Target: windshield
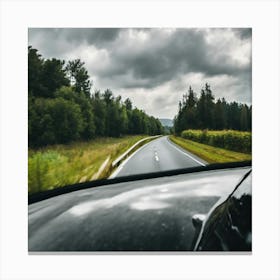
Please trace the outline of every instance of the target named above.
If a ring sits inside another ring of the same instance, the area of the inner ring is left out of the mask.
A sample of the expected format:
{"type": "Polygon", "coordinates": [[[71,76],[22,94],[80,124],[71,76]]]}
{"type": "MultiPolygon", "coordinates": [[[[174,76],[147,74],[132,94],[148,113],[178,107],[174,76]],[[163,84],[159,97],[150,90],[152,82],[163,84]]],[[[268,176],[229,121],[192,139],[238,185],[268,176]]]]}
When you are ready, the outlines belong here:
{"type": "Polygon", "coordinates": [[[33,194],[68,186],[98,180],[203,166],[215,163],[237,162],[251,160],[251,139],[252,117],[251,92],[251,29],[214,29],[120,28],[30,28],[28,38],[28,193],[33,194]]]}

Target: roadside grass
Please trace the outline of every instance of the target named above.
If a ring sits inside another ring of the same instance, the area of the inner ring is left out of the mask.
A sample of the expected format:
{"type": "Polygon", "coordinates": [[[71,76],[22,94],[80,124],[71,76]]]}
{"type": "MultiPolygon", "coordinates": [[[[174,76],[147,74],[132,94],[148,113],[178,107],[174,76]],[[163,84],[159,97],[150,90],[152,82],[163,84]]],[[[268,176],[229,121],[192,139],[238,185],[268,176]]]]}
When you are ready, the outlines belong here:
{"type": "Polygon", "coordinates": [[[203,159],[209,163],[216,163],[233,162],[251,160],[252,158],[251,154],[247,154],[233,151],[215,147],[208,145],[196,142],[179,137],[178,137],[171,135],[169,137],[171,141],[188,151],[198,156],[203,159]]]}
{"type": "MultiPolygon", "coordinates": [[[[33,193],[48,190],[67,185],[91,180],[98,171],[103,162],[110,156],[109,164],[138,141],[148,136],[145,135],[137,135],[135,136],[127,136],[119,138],[100,138],[87,142],[78,142],[67,145],[55,145],[36,150],[30,149],[28,151],[28,192],[33,193]]],[[[107,173],[103,172],[98,179],[107,177],[107,173]]]]}

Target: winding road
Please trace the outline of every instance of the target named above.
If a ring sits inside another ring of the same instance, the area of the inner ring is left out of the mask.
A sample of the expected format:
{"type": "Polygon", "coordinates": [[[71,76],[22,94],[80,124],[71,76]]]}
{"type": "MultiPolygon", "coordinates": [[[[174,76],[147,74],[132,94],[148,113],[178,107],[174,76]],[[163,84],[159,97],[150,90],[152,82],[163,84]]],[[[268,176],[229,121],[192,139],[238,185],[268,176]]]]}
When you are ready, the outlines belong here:
{"type": "Polygon", "coordinates": [[[146,144],[140,148],[136,151],[123,162],[110,177],[111,178],[139,174],[155,172],[164,171],[175,169],[192,167],[199,166],[203,166],[207,164],[205,161],[190,153],[184,150],[169,140],[168,136],[163,136],[152,141],[146,144]]]}

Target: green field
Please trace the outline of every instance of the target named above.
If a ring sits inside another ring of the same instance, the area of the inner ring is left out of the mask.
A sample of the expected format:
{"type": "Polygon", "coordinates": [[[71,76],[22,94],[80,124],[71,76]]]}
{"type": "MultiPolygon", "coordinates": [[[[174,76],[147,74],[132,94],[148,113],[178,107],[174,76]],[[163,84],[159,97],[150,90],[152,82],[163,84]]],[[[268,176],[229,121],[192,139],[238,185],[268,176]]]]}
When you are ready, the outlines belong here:
{"type": "Polygon", "coordinates": [[[174,136],[170,136],[169,139],[186,150],[189,151],[203,159],[209,163],[216,163],[233,162],[240,161],[251,160],[251,154],[237,152],[204,144],[174,136]]]}
{"type": "MultiPolygon", "coordinates": [[[[28,154],[28,192],[31,193],[57,188],[58,187],[85,181],[96,179],[96,174],[104,161],[110,156],[109,163],[110,163],[123,153],[136,142],[146,137],[146,135],[139,135],[135,136],[129,136],[118,138],[100,138],[87,142],[78,142],[67,145],[55,145],[36,150],[29,149],[28,154]]],[[[106,177],[107,174],[103,172],[98,178],[106,177]]]]}

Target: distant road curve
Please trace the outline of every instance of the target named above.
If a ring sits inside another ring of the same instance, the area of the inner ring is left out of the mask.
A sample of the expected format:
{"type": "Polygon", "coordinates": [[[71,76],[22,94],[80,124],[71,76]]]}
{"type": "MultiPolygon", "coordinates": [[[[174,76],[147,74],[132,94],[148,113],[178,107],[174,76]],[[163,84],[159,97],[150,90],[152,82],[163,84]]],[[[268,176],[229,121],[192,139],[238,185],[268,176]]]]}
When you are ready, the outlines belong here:
{"type": "Polygon", "coordinates": [[[156,172],[170,170],[175,169],[192,167],[199,166],[203,166],[207,164],[207,162],[192,154],[184,150],[169,140],[168,136],[163,136],[152,141],[146,144],[140,148],[125,160],[113,173],[110,177],[111,178],[132,175],[146,173],[156,172]]]}

